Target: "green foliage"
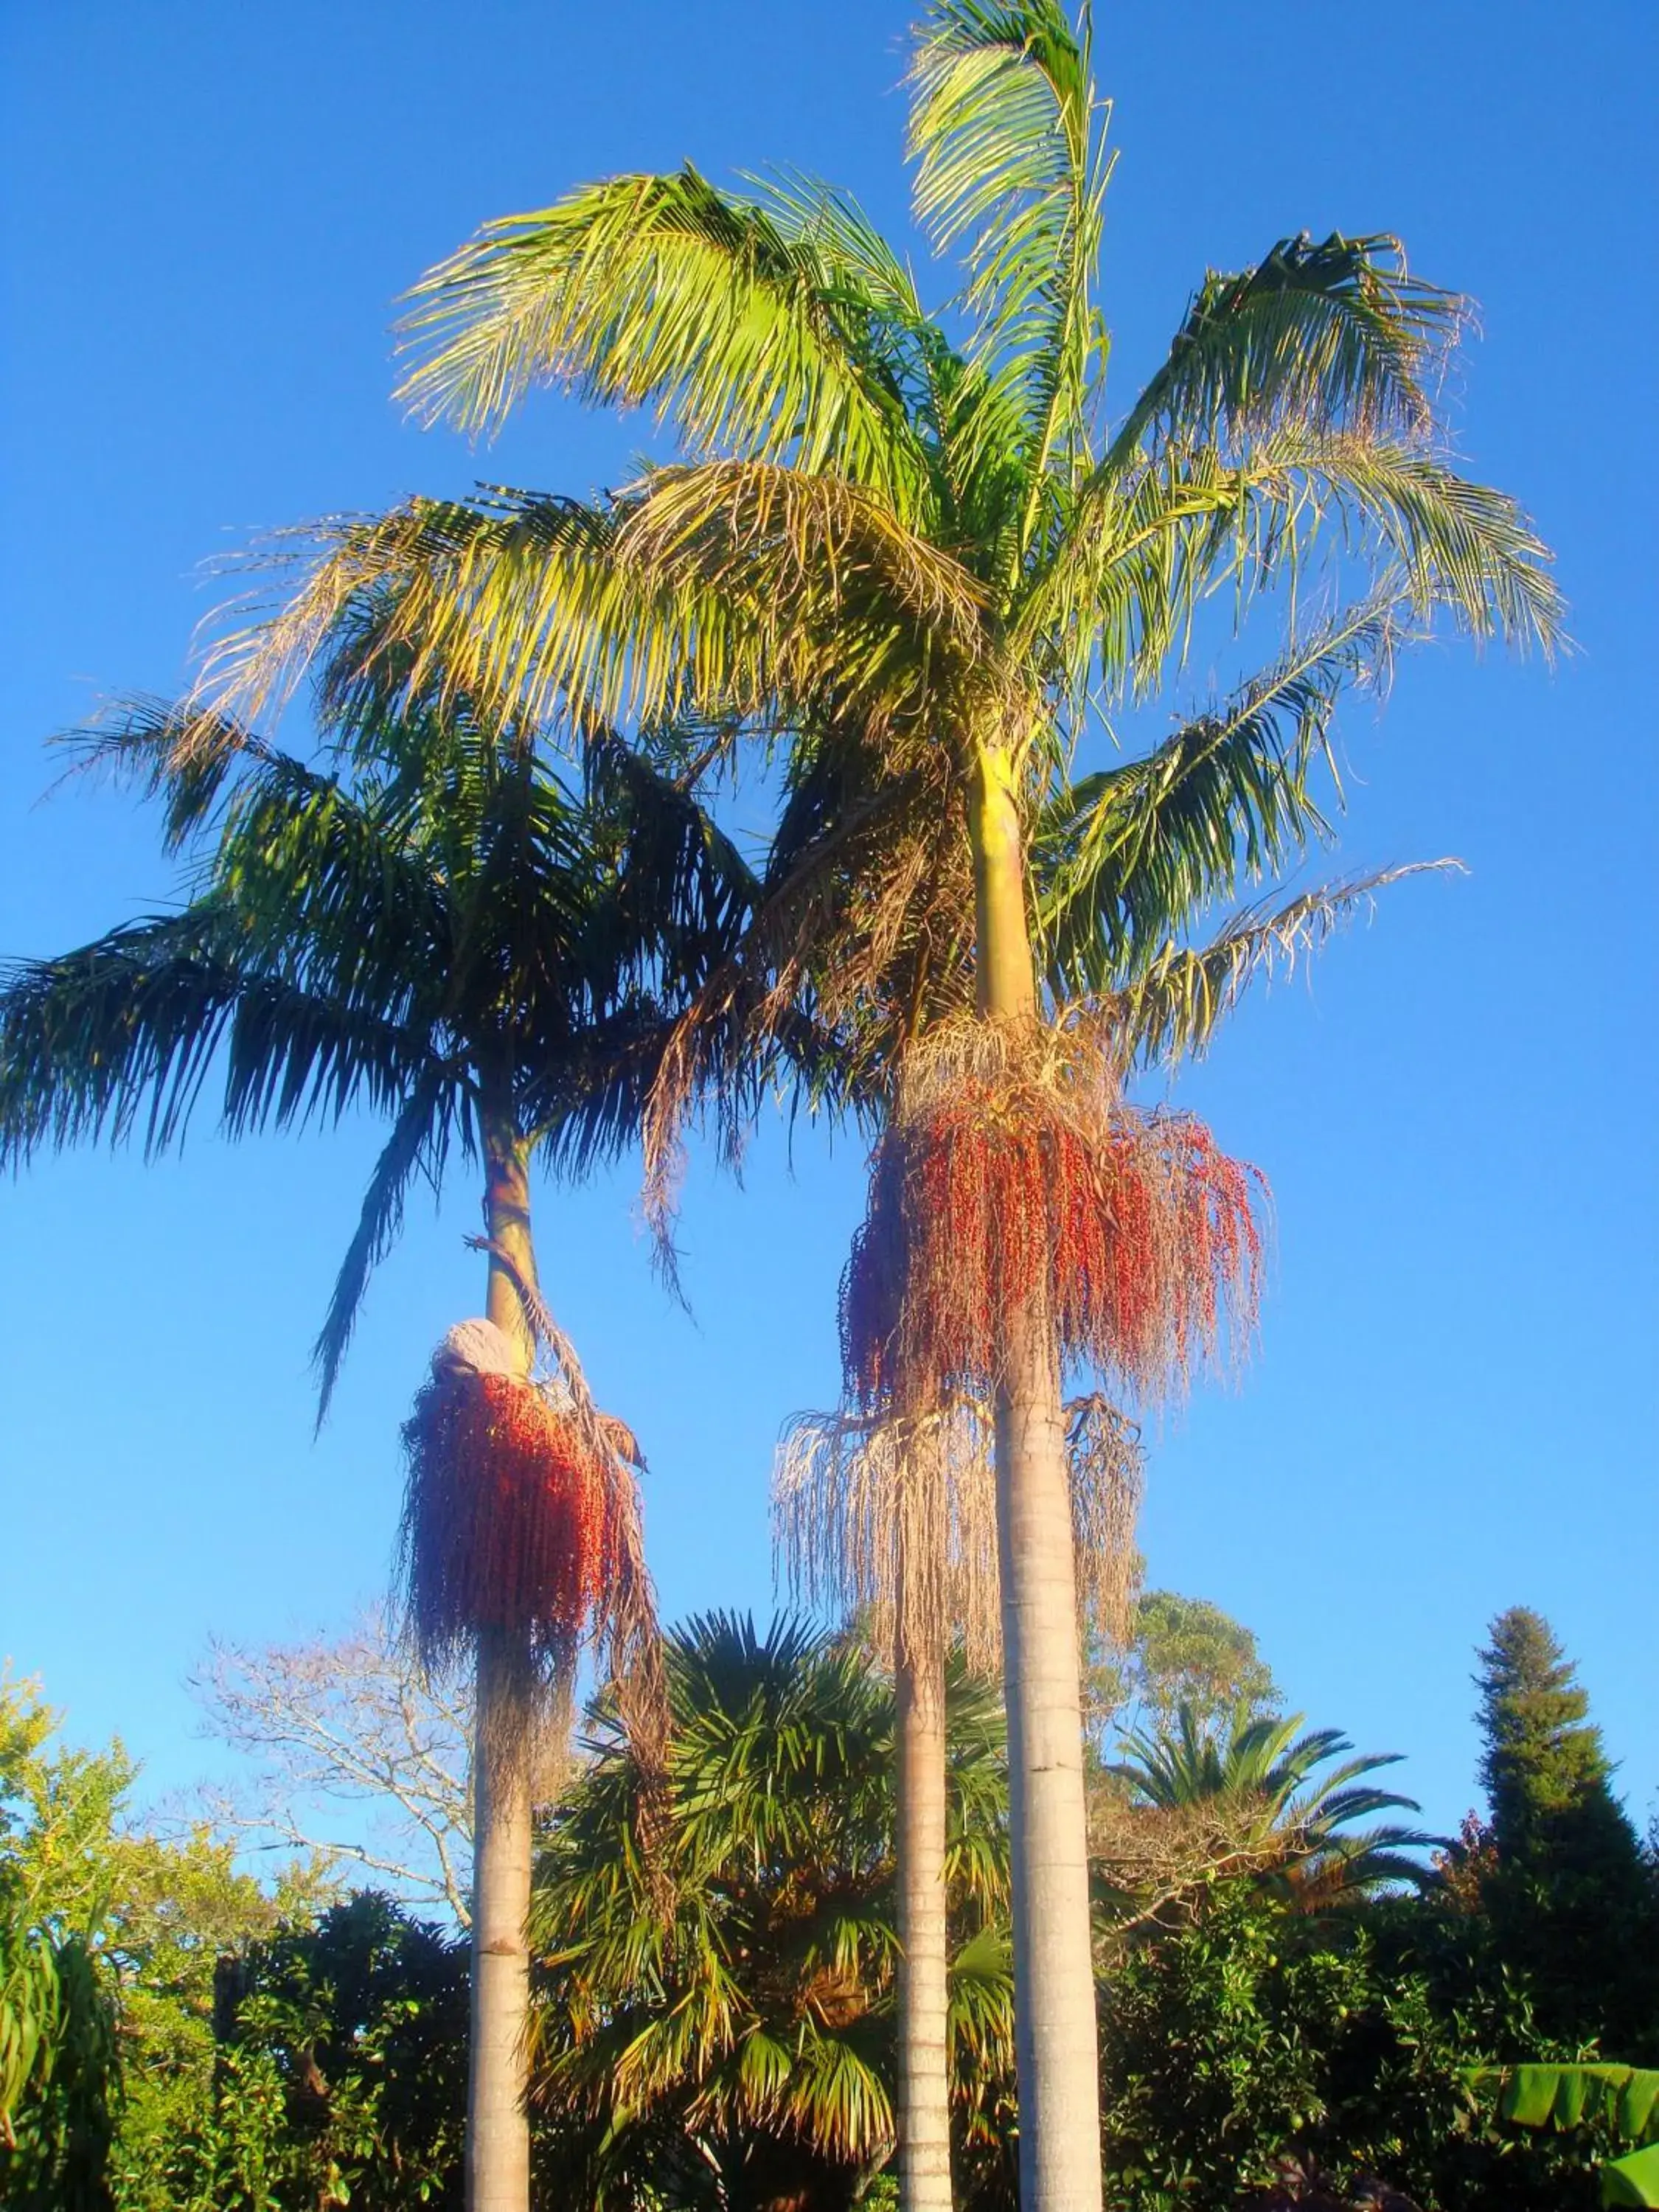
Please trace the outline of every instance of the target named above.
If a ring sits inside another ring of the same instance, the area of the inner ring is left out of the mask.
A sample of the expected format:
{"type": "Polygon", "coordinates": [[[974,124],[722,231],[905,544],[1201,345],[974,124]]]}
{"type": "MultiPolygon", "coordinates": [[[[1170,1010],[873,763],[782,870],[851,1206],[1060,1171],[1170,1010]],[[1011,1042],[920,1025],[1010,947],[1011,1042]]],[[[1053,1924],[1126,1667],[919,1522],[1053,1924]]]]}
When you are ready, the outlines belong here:
{"type": "Polygon", "coordinates": [[[1385,1884],[1422,1882],[1429,1870],[1413,1853],[1438,1839],[1391,1820],[1353,1832],[1352,1823],[1419,1807],[1415,1800],[1377,1788],[1365,1778],[1398,1761],[1399,1754],[1364,1754],[1321,1772],[1352,1746],[1334,1729],[1299,1732],[1303,1717],[1235,1715],[1230,1725],[1201,1724],[1191,1706],[1182,1705],[1172,1729],[1135,1732],[1126,1739],[1127,1755],[1108,1771],[1130,1791],[1132,1804],[1168,1814],[1188,1814],[1211,1824],[1221,1866],[1248,1869],[1253,1882],[1276,1887],[1295,1910],[1311,1912],[1350,1905],[1385,1884]]]}
{"type": "Polygon", "coordinates": [[[465,1948],[370,1892],[329,1908],[315,1923],[291,1925],[220,1966],[211,2080],[205,2099],[167,2130],[130,2148],[119,2177],[118,2212],[313,2212],[313,2208],[349,2204],[360,2212],[404,2212],[413,2206],[453,2207],[460,2204],[459,2148],[465,2100],[467,1984],[465,1948]]]}
{"type": "Polygon", "coordinates": [[[1612,1787],[1612,1771],[1585,1695],[1548,1624],[1536,1612],[1515,1607],[1496,1620],[1480,1667],[1481,1778],[1491,1803],[1491,1862],[1481,1873],[1480,1896],[1498,1956],[1528,1982],[1542,2026],[1555,2035],[1599,2038],[1612,2057],[1659,2060],[1659,1880],[1612,1787]]]}
{"type": "Polygon", "coordinates": [[[1380,2175],[1433,2212],[1586,2212],[1597,2203],[1596,2160],[1608,2145],[1591,2134],[1543,2136],[1509,2127],[1485,2109],[1471,2082],[1468,2061],[1482,2032],[1523,2040],[1535,2032],[1522,2005],[1504,2022],[1477,2021],[1445,2006],[1393,1922],[1309,1924],[1234,1888],[1190,1928],[1159,1937],[1121,1963],[1101,1993],[1108,2185],[1127,2212],[1176,2212],[1176,2207],[1232,2205],[1243,2188],[1267,2188],[1285,2160],[1329,2174],[1346,2186],[1380,2175]]]}
{"type": "MultiPolygon", "coordinates": [[[[861,1650],[781,1620],[762,1637],[746,1620],[710,1614],[677,1630],[667,1648],[672,1724],[665,1776],[653,1778],[602,1710],[589,1765],[556,1817],[538,1865],[531,1927],[538,1968],[534,2093],[554,2134],[548,2155],[584,2188],[629,2204],[667,2173],[715,2184],[734,2208],[786,2197],[811,2207],[845,2204],[890,2156],[893,2137],[892,1693],[861,1650]]],[[[946,1870],[952,1899],[951,2024],[959,2077],[958,2126],[964,2150],[997,2152],[995,2092],[1007,2069],[1011,1986],[1003,1910],[1006,1892],[1006,1778],[996,1694],[952,1669],[947,1692],[950,1820],[946,1870]]]]}

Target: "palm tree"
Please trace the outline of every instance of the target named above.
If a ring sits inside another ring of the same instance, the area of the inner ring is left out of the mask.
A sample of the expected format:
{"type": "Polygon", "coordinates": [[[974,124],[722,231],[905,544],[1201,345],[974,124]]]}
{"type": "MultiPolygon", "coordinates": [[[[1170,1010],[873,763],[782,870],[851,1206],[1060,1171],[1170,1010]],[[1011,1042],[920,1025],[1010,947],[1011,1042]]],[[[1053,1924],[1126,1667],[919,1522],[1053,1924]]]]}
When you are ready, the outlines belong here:
{"type": "MultiPolygon", "coordinates": [[[[894,1960],[892,1694],[864,1650],[782,1618],[761,1636],[748,1620],[719,1613],[695,1618],[667,1638],[668,1778],[654,1869],[643,1864],[634,1845],[652,1789],[650,1771],[611,1708],[598,1711],[583,1776],[556,1811],[538,1868],[530,1929],[542,1965],[534,2052],[534,2095],[559,2131],[568,2172],[599,2194],[632,2174],[712,2173],[722,2203],[748,2212],[789,2203],[815,2212],[844,2207],[892,2149],[891,2011],[894,1960]]],[[[995,1699],[957,1664],[950,1669],[947,1882],[953,1947],[951,2008],[959,2130],[975,2125],[975,2069],[1008,2061],[1006,1777],[995,1699]]]]}
{"type": "MultiPolygon", "coordinates": [[[[658,1064],[672,1010],[726,939],[743,873],[701,813],[640,758],[595,740],[585,794],[549,773],[532,729],[484,718],[463,699],[337,700],[325,676],[318,696],[328,748],[312,763],[227,724],[210,754],[181,761],[174,709],[141,700],[91,743],[94,757],[132,769],[162,803],[168,844],[196,862],[195,887],[180,912],[130,924],[65,957],[14,967],[0,994],[0,1160],[15,1166],[42,1146],[139,1135],[150,1153],[179,1140],[217,1063],[224,1127],[237,1135],[368,1110],[391,1121],[316,1348],[325,1409],[372,1270],[397,1235],[411,1180],[440,1181],[457,1153],[480,1176],[485,1214],[489,1317],[529,1361],[539,1311],[530,1218],[530,1167],[538,1155],[573,1171],[627,1140],[658,1064]]],[[[472,2069],[467,2149],[469,2205],[520,2212],[528,2200],[528,2142],[522,2091],[536,1690],[522,1638],[480,1627],[476,1652],[472,2069]]],[[[629,1557],[629,1623],[613,1589],[596,1593],[593,1629],[619,1665],[647,1590],[638,1558],[629,1557]]],[[[560,1378],[567,1397],[584,1388],[567,1347],[560,1378]]]]}
{"type": "MultiPolygon", "coordinates": [[[[1421,1860],[1406,1855],[1443,1840],[1389,1820],[1353,1833],[1352,1823],[1419,1808],[1414,1800],[1376,1787],[1364,1778],[1398,1761],[1400,1753],[1342,1758],[1352,1747],[1337,1729],[1304,1730],[1304,1717],[1237,1715],[1224,1729],[1206,1726],[1184,1702],[1171,1729],[1133,1732],[1124,1741],[1127,1756],[1106,1770],[1127,1791],[1131,1814],[1170,1816],[1150,1827],[1133,1918],[1146,1922],[1208,1876],[1245,1877],[1276,1891],[1298,1913],[1322,1911],[1358,1902],[1386,1884],[1421,1884],[1430,1871],[1421,1860]],[[1156,1860],[1158,1893],[1148,1899],[1144,1871],[1156,1860]]],[[[1118,1863],[1120,1878],[1137,1852],[1131,1820],[1128,1850],[1118,1863]]]]}
{"type": "MultiPolygon", "coordinates": [[[[1461,303],[1413,276],[1390,239],[1282,240],[1251,270],[1206,276],[1161,368],[1115,424],[1104,409],[1105,331],[1092,296],[1108,165],[1086,40],[1056,0],[936,0],[919,34],[910,77],[917,215],[965,276],[948,322],[925,310],[908,268],[845,197],[796,178],[738,197],[695,173],[615,179],[490,228],[419,288],[412,325],[424,352],[406,389],[434,416],[489,428],[537,380],[560,382],[605,404],[655,404],[690,456],[599,507],[508,492],[328,528],[298,550],[312,564],[283,615],[224,638],[206,678],[248,703],[277,693],[341,606],[392,577],[400,586],[362,665],[411,638],[462,687],[514,713],[651,717],[692,699],[767,738],[819,749],[846,788],[879,768],[844,860],[938,854],[931,904],[902,865],[863,878],[872,938],[904,941],[919,975],[955,966],[983,1021],[1016,1041],[1057,1010],[1038,990],[1094,959],[1089,863],[1109,854],[1120,825],[1109,805],[1071,823],[1078,889],[1067,915],[1040,908],[1030,868],[1057,781],[1099,702],[1152,688],[1218,585],[1246,612],[1283,579],[1303,600],[1317,578],[1339,610],[1291,659],[1389,609],[1449,610],[1474,634],[1551,644],[1561,618],[1543,547],[1514,503],[1452,469],[1432,402],[1436,369],[1455,333],[1461,303]]],[[[1048,2212],[1098,2204],[1082,1766],[1060,1390],[1066,1340],[1050,1287],[996,1317],[994,1356],[1012,1784],[1024,2202],[1048,2212]]],[[[1240,786],[1265,766],[1248,726],[1213,747],[1211,806],[1182,825],[1176,873],[1148,878],[1148,905],[1207,865],[1215,811],[1236,822],[1240,786]]],[[[1225,964],[1164,961],[1163,932],[1139,914],[1133,986],[1188,1019],[1225,964]]]]}

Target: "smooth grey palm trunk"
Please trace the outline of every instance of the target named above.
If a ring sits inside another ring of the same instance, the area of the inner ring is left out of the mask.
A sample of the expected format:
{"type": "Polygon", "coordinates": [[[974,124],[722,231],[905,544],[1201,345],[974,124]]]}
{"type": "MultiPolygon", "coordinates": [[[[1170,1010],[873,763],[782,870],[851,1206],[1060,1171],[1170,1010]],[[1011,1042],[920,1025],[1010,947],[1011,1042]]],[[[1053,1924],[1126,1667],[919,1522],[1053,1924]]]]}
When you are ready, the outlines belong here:
{"type": "Polygon", "coordinates": [[[530,2198],[530,2145],[526,2100],[526,2035],[529,1989],[526,1928],[530,1902],[532,1848],[529,1734],[524,1709],[523,1674],[495,1632],[478,1636],[474,1768],[475,1823],[469,2092],[465,2160],[466,2212],[527,2212],[530,2198]]]}
{"type": "MultiPolygon", "coordinates": [[[[1057,1334],[1043,1296],[1008,1318],[1000,1346],[995,1432],[999,1544],[1009,1760],[1021,2212],[1100,2212],[1102,2192],[1099,2094],[1073,1538],[1057,1334]]],[[[1015,760],[1007,750],[988,745],[980,750],[969,813],[975,871],[978,1008],[985,1017],[1019,1024],[1039,1020],[1034,962],[1025,901],[1024,842],[1015,760]]]]}
{"type": "MultiPolygon", "coordinates": [[[[530,1702],[531,1670],[498,1631],[481,1631],[477,1638],[474,1759],[475,1820],[469,2087],[465,2155],[465,2212],[529,2212],[530,2148],[526,2092],[529,1981],[526,1934],[532,1853],[532,1784],[536,1717],[530,1702]]],[[[533,1280],[526,1169],[523,1151],[508,1134],[487,1139],[486,1218],[491,1242],[511,1256],[523,1280],[533,1280]]],[[[521,1346],[526,1370],[532,1356],[530,1331],[511,1273],[492,1255],[489,1277],[487,1316],[521,1346]]]]}
{"type": "Polygon", "coordinates": [[[946,1842],[946,1739],[944,1654],[937,1646],[900,1657],[896,1668],[899,1930],[902,1952],[900,1980],[899,2131],[902,2199],[906,2212],[951,2212],[948,2023],[948,1939],[945,1865],[946,1842]]]}
{"type": "Polygon", "coordinates": [[[1096,2008],[1089,1896],[1074,1563],[1062,1403],[1053,1331],[1042,1310],[1027,1310],[1016,1326],[1007,1357],[1011,1386],[999,1395],[996,1420],[1000,1541],[1009,1751],[1020,2188],[1024,2212],[1099,2212],[1102,2198],[1096,2008]]]}

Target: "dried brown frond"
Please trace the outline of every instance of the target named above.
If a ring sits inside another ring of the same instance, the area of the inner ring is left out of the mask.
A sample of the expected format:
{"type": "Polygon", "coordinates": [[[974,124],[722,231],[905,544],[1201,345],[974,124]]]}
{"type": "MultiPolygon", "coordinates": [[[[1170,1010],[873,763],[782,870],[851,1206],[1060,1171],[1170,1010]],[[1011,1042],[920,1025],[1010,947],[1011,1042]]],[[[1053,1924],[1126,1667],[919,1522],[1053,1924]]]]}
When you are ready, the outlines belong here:
{"type": "MultiPolygon", "coordinates": [[[[993,1419],[988,1403],[961,1401],[941,1413],[878,1419],[846,1413],[804,1413],[786,1427],[775,1465],[773,1498],[775,1553],[792,1594],[829,1609],[867,1614],[873,1634],[901,1660],[909,1651],[934,1651],[959,1639],[969,1668],[989,1675],[1000,1671],[1002,1651],[993,1419]]],[[[1141,1451],[1133,1426],[1098,1393],[1067,1407],[1067,1438],[1080,1629],[1116,1644],[1127,1639],[1136,1569],[1135,1527],[1142,1487],[1141,1451]]]]}

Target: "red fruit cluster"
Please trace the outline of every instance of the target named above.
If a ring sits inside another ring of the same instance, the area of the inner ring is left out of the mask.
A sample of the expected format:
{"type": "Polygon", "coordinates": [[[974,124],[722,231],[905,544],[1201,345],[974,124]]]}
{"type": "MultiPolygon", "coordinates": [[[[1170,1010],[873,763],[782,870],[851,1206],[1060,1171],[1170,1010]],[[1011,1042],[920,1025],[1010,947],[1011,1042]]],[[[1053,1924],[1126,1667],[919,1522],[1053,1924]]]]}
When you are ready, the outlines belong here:
{"type": "Polygon", "coordinates": [[[425,1656],[434,1660],[457,1651],[480,1629],[506,1630],[555,1658],[567,1660],[614,1578],[622,1534],[615,1508],[612,1471],[576,1425],[527,1379],[453,1370],[433,1376],[422,1390],[404,1434],[410,1468],[404,1530],[404,1568],[410,1621],[425,1656]]]}
{"type": "Polygon", "coordinates": [[[1248,1327],[1253,1317],[1261,1243],[1255,1213],[1261,1187],[1255,1171],[1221,1155],[1206,1130],[1190,1117],[1102,1111],[1039,1082],[967,1083],[883,1137],[874,1155],[868,1207],[842,1281],[841,1319],[846,1385],[864,1409],[938,1405],[961,1393],[996,1388],[1013,1317],[1041,1304],[1056,1330],[1063,1358],[1114,1372],[1146,1391],[1213,1352],[1228,1323],[1248,1327]]]}

